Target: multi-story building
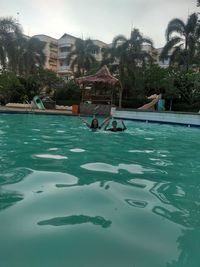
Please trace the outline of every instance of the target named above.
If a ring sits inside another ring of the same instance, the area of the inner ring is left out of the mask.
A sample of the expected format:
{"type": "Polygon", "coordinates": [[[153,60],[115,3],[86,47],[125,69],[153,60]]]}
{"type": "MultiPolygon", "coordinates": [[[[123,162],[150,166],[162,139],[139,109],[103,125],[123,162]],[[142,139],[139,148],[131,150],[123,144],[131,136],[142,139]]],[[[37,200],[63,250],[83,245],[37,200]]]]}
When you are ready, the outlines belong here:
{"type": "MultiPolygon", "coordinates": [[[[71,35],[65,33],[61,38],[57,39],[51,37],[43,34],[33,36],[46,43],[44,51],[46,57],[45,68],[53,71],[57,73],[61,77],[62,77],[66,80],[70,80],[73,76],[73,72],[70,66],[69,62],[67,62],[67,57],[71,51],[73,51],[75,44],[77,38],[71,35]]],[[[169,65],[169,59],[162,61],[159,58],[163,48],[159,48],[157,49],[153,48],[149,45],[144,45],[143,50],[150,53],[158,65],[163,68],[167,68],[169,65]]],[[[102,52],[103,48],[111,46],[99,40],[92,40],[94,44],[99,47],[99,51],[92,51],[92,53],[98,62],[101,62],[103,53],[102,52]]],[[[116,59],[116,64],[118,62],[116,59]]]]}
{"type": "Polygon", "coordinates": [[[67,57],[69,54],[74,48],[75,42],[77,38],[68,34],[65,33],[59,40],[58,38],[58,66],[57,71],[58,75],[62,77],[66,80],[71,79],[69,78],[73,76],[73,73],[67,61],[67,57]]]}
{"type": "MultiPolygon", "coordinates": [[[[45,68],[48,69],[55,71],[59,76],[65,78],[63,79],[68,80],[73,76],[73,72],[71,68],[69,63],[67,61],[67,57],[71,51],[73,51],[75,44],[77,38],[71,35],[65,33],[61,38],[57,39],[47,36],[42,34],[33,36],[34,37],[46,43],[44,51],[44,53],[46,57],[45,68]]],[[[107,45],[107,44],[101,41],[97,40],[93,40],[94,44],[98,46],[99,47],[99,51],[92,51],[93,54],[96,59],[99,63],[102,59],[102,49],[108,46],[107,45]]]]}
{"type": "Polygon", "coordinates": [[[109,46],[108,45],[108,44],[105,43],[99,40],[92,40],[95,45],[99,47],[99,50],[97,51],[93,51],[93,55],[94,55],[96,60],[99,62],[101,62],[103,58],[102,48],[103,49],[109,46]]]}
{"type": "Polygon", "coordinates": [[[46,43],[44,50],[44,53],[46,58],[44,67],[47,69],[51,70],[55,72],[57,72],[58,66],[58,44],[57,39],[51,37],[46,35],[40,34],[42,35],[36,35],[32,37],[37,38],[41,41],[46,43]]]}

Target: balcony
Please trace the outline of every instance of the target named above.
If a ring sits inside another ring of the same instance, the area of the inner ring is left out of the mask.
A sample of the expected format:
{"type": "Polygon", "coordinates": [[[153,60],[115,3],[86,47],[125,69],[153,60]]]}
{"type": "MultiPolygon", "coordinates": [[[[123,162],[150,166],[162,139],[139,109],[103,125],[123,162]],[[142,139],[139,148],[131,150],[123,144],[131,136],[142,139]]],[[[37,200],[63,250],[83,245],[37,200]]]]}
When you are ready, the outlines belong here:
{"type": "Polygon", "coordinates": [[[67,58],[67,56],[68,56],[70,52],[59,52],[58,54],[58,58],[67,58]]]}
{"type": "Polygon", "coordinates": [[[71,70],[70,66],[63,65],[65,66],[59,66],[58,68],[58,72],[66,72],[64,71],[68,72],[71,72],[71,70]]]}
{"type": "Polygon", "coordinates": [[[57,59],[57,54],[55,53],[50,53],[50,59],[57,59]]]}
{"type": "Polygon", "coordinates": [[[58,49],[56,48],[50,48],[50,52],[57,53],[58,53],[58,49]]]}

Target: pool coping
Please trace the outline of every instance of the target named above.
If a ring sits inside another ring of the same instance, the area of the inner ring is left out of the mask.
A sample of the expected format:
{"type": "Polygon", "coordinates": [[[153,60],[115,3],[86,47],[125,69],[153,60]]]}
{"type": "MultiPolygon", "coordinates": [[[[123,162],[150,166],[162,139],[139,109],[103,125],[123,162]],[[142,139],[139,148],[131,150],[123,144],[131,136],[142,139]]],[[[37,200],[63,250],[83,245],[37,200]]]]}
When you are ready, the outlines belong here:
{"type": "Polygon", "coordinates": [[[159,114],[157,113],[162,114],[178,114],[191,115],[195,115],[200,116],[200,113],[191,112],[175,111],[160,111],[148,110],[134,109],[126,108],[128,109],[124,108],[117,108],[116,111],[128,111],[132,112],[130,111],[141,113],[155,113],[159,114]]]}
{"type": "Polygon", "coordinates": [[[51,109],[45,110],[35,110],[37,109],[31,110],[23,108],[14,108],[4,107],[0,107],[0,113],[9,114],[25,114],[42,115],[58,115],[71,116],[75,116],[79,115],[71,112],[72,111],[62,110],[49,110],[51,109]]]}
{"type": "Polygon", "coordinates": [[[183,123],[173,122],[165,121],[161,121],[157,120],[159,121],[149,119],[147,120],[143,119],[139,119],[125,118],[121,117],[113,116],[114,119],[123,120],[132,121],[146,123],[160,124],[171,125],[176,126],[189,127],[196,128],[200,128],[200,125],[193,124],[183,123]]]}
{"type": "MultiPolygon", "coordinates": [[[[167,115],[189,115],[193,117],[194,116],[200,116],[200,113],[184,112],[162,111],[162,112],[155,111],[151,111],[132,109],[117,109],[111,112],[114,119],[123,120],[133,121],[145,123],[163,124],[167,125],[180,126],[198,128],[200,128],[200,122],[199,124],[189,123],[170,121],[157,120],[150,118],[144,118],[146,119],[140,118],[128,117],[123,114],[123,113],[127,112],[131,113],[131,112],[140,114],[144,113],[143,114],[147,115],[148,113],[152,115],[153,114],[159,114],[163,116],[167,115]],[[119,116],[119,113],[122,113],[122,116],[119,116]],[[117,112],[117,114],[114,113],[117,112]]],[[[62,110],[34,110],[30,110],[23,108],[12,108],[1,106],[0,107],[0,114],[25,114],[40,115],[65,116],[72,116],[76,117],[80,114],[74,113],[70,112],[72,111],[62,110]]],[[[89,116],[87,115],[83,115],[87,117],[89,116]]]]}
{"type": "Polygon", "coordinates": [[[116,119],[126,120],[150,123],[161,124],[165,124],[177,126],[191,127],[200,128],[200,113],[184,112],[160,111],[161,112],[155,111],[142,110],[130,109],[115,109],[113,110],[112,111],[112,116],[116,119]]]}

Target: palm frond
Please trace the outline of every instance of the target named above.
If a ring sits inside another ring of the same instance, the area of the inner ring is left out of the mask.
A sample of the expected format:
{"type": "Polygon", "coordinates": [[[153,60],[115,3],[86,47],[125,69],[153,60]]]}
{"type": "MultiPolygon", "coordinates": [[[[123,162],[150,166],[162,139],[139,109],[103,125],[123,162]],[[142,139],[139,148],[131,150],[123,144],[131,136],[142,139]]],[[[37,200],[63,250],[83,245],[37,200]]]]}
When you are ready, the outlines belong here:
{"type": "Polygon", "coordinates": [[[143,43],[146,44],[144,43],[151,45],[149,46],[154,47],[153,41],[149,38],[143,38],[143,43]]]}
{"type": "Polygon", "coordinates": [[[20,25],[11,17],[6,17],[8,18],[0,18],[0,33],[1,37],[3,35],[8,35],[6,34],[11,33],[16,36],[18,36],[16,37],[22,36],[22,29],[20,25]]]}
{"type": "Polygon", "coordinates": [[[179,37],[175,37],[173,38],[167,42],[162,51],[160,57],[161,60],[164,60],[168,58],[169,57],[169,53],[173,48],[175,45],[179,45],[182,41],[183,43],[183,39],[179,37]]]}
{"type": "Polygon", "coordinates": [[[195,34],[196,39],[199,40],[200,38],[200,24],[198,23],[196,27],[195,34]]]}
{"type": "Polygon", "coordinates": [[[176,47],[172,53],[172,55],[170,57],[170,65],[172,65],[179,61],[182,49],[178,46],[179,47],[176,47]]]}
{"type": "Polygon", "coordinates": [[[186,27],[184,22],[181,20],[176,18],[172,20],[168,23],[168,25],[166,31],[166,37],[167,41],[169,41],[171,37],[171,35],[175,32],[181,35],[184,35],[185,33],[185,27],[186,27]]]}
{"type": "Polygon", "coordinates": [[[4,49],[2,45],[1,46],[1,41],[0,44],[0,63],[2,66],[4,70],[6,67],[6,57],[4,49]]]}
{"type": "Polygon", "coordinates": [[[114,47],[118,47],[116,46],[122,45],[122,44],[127,42],[127,38],[123,35],[119,35],[115,37],[114,38],[112,42],[112,46],[114,47]]]}
{"type": "Polygon", "coordinates": [[[194,13],[190,15],[187,21],[186,28],[186,33],[187,35],[192,34],[194,35],[195,34],[198,22],[198,15],[195,13],[194,13]]]}

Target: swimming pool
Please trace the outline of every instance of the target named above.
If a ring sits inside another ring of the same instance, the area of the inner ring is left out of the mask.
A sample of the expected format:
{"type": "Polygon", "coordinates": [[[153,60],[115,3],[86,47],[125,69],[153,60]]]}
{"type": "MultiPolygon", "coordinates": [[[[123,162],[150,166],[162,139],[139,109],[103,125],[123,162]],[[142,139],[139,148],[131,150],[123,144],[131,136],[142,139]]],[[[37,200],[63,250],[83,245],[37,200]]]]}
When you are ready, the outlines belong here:
{"type": "Polygon", "coordinates": [[[17,115],[0,114],[0,145],[1,149],[0,182],[0,267],[34,267],[38,266],[59,267],[144,267],[148,266],[157,267],[187,267],[193,267],[200,266],[200,162],[200,146],[199,129],[195,129],[133,122],[126,122],[128,129],[125,133],[91,132],[76,118],[61,116],[17,115]]]}

